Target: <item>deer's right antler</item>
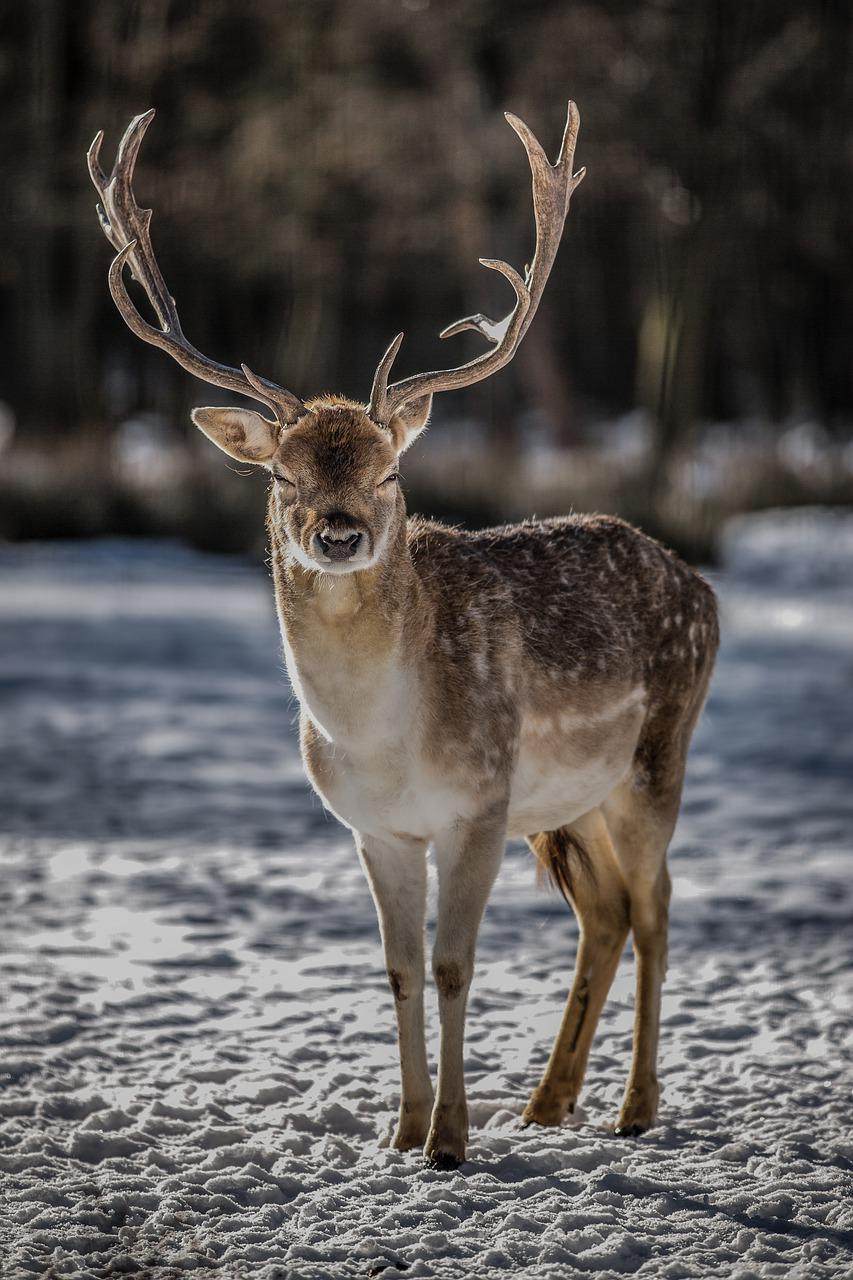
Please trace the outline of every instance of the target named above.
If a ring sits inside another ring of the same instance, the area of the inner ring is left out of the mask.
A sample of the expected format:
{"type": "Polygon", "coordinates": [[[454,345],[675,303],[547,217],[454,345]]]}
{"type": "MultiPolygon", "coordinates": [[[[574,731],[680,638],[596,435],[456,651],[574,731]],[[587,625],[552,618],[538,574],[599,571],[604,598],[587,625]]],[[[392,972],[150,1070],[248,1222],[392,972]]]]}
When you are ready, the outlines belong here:
{"type": "Polygon", "coordinates": [[[258,401],[272,409],[280,425],[287,427],[309,411],[301,399],[288,390],[254,374],[244,365],[239,369],[221,364],[203,355],[188,341],[183,333],[175,303],[167,288],[153,251],[150,236],[151,210],[138,207],[133,192],[132,183],[135,164],[144,135],[155,114],[153,109],[134,118],[122,138],[111,175],[108,179],[98,162],[104,132],[97,133],[87,155],[90,177],[103,202],[97,206],[103,230],[117,254],[110,267],[108,278],[113,300],[128,326],[137,337],[168,352],[182,367],[199,379],[258,401]],[[143,287],[161,328],[154,327],[141,316],[128,294],[123,275],[126,264],[130,266],[134,278],[143,287]]]}
{"type": "Polygon", "coordinates": [[[388,387],[388,375],[403,338],[401,333],[392,341],[375,373],[368,413],[375,421],[386,426],[394,413],[409,401],[442,391],[466,387],[486,378],[503,367],[511,360],[534,316],[555,259],[572,194],[585,176],[585,168],[572,172],[575,147],[580,125],[579,111],[571,100],[568,105],[567,120],[557,161],[551,165],[540,144],[526,124],[509,112],[505,118],[524,144],[531,170],[536,237],[535,255],[524,279],[506,262],[481,258],[481,265],[504,274],[516,293],[516,306],[503,320],[494,321],[481,314],[469,316],[446,327],[439,336],[446,338],[468,329],[475,330],[493,344],[493,349],[457,368],[414,375],[388,387]]]}

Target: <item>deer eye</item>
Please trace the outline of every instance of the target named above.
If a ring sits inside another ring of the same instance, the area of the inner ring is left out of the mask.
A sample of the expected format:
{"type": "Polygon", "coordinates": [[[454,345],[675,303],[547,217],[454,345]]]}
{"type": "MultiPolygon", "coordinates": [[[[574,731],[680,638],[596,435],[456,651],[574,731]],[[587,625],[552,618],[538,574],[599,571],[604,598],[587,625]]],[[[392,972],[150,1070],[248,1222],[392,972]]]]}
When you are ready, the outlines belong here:
{"type": "Polygon", "coordinates": [[[383,479],[380,483],[380,487],[384,486],[397,481],[399,477],[399,472],[395,470],[383,479]]]}
{"type": "Polygon", "coordinates": [[[286,487],[295,488],[295,482],[285,474],[277,471],[272,471],[273,478],[277,483],[286,487]]]}

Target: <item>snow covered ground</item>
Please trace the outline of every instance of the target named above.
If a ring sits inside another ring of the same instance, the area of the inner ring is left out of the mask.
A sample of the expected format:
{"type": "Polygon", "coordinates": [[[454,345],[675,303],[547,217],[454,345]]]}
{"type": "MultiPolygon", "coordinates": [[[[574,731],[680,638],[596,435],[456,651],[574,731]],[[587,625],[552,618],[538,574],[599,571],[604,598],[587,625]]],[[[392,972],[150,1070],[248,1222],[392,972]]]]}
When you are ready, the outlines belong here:
{"type": "Polygon", "coordinates": [[[419,1157],[385,1147],[398,1093],[391,1010],[370,899],[346,835],[321,809],[303,781],[267,580],[250,567],[165,546],[110,544],[27,546],[0,550],[0,828],[3,1014],[0,1023],[0,1274],[12,1277],[207,1276],[242,1278],[488,1276],[848,1277],[853,1267],[853,1143],[851,1098],[853,742],[853,518],[797,513],[746,520],[732,531],[721,585],[726,639],[712,695],[695,744],[681,823],[674,844],[670,972],[664,996],[661,1124],[639,1141],[610,1134],[629,1061],[633,961],[627,953],[597,1036],[581,1111],[561,1130],[520,1129],[517,1118],[546,1058],[568,985],[577,933],[565,905],[536,887],[529,854],[511,847],[483,926],[466,1056],[473,1122],[469,1161],[455,1175],[423,1170],[419,1157]]]}

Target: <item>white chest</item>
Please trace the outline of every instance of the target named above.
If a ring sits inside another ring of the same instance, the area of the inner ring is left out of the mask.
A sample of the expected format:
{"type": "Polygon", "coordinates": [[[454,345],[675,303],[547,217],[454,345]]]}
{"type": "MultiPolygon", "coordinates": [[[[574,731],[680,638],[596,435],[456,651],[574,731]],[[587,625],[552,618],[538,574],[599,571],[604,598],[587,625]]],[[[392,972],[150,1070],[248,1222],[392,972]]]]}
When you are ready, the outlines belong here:
{"type": "Polygon", "coordinates": [[[309,716],[324,738],[351,752],[371,755],[409,722],[417,698],[410,674],[392,653],[369,665],[352,660],[345,652],[326,647],[299,646],[296,652],[285,634],[284,651],[289,678],[304,713],[309,716]]]}
{"type": "Polygon", "coordinates": [[[368,674],[340,653],[331,658],[328,651],[301,646],[295,651],[285,636],[285,654],[289,674],[305,718],[314,732],[303,734],[303,755],[313,786],[329,809],[346,825],[363,833],[404,835],[427,839],[473,810],[473,800],[463,780],[443,777],[425,763],[421,695],[415,669],[392,654],[372,663],[368,674]]]}
{"type": "Polygon", "coordinates": [[[438,777],[424,764],[418,753],[405,743],[399,742],[389,749],[370,756],[354,756],[322,741],[315,748],[314,759],[309,764],[312,782],[327,806],[345,825],[364,834],[432,840],[462,819],[473,816],[476,810],[476,796],[460,782],[438,777]]]}

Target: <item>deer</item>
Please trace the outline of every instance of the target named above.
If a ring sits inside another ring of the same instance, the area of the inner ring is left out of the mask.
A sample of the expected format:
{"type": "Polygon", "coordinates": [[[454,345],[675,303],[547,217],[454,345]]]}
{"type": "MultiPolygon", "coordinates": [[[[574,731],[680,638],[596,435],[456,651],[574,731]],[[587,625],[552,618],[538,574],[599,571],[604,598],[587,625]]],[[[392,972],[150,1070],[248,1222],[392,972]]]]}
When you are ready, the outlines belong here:
{"type": "Polygon", "coordinates": [[[246,366],[229,367],[203,355],[187,340],[151,246],[151,211],[137,206],[132,183],[139,150],[155,111],[136,116],[122,137],[109,178],[100,166],[101,131],[87,154],[102,228],[116,254],[108,271],[108,290],[135,337],[164,350],[191,375],[261,407],[199,407],[190,414],[195,425],[230,458],[265,470],[269,478],[266,524],[275,597],[287,671],[300,708],[300,749],[308,779],[326,808],[350,830],[374,900],[396,1017],[400,1070],[399,1114],[391,1145],[402,1152],[422,1147],[427,1166],[452,1171],[465,1159],[469,1134],[463,1060],[466,1010],[480,925],[509,838],[522,838],[575,913],[579,930],[574,977],[548,1063],[520,1118],[523,1125],[559,1126],[577,1103],[597,1023],[630,933],[636,980],[632,1057],[615,1134],[635,1138],[656,1123],[659,1098],[657,1068],[661,991],[666,967],[670,889],[667,854],[680,806],[689,743],[708,690],[719,638],[714,592],[703,578],[662,545],[616,516],[576,514],[472,532],[407,514],[399,470],[401,456],[426,429],[436,393],[470,386],[499,372],[514,356],[536,312],[555,259],[573,193],[586,173],[572,167],[581,117],[571,101],[558,157],[553,165],[526,123],[510,112],[505,117],[524,147],[532,176],[535,250],[524,275],[502,260],[479,260],[511,285],[516,301],[502,320],[475,313],[444,328],[442,338],[472,329],[489,344],[480,355],[454,368],[388,381],[404,335],[395,336],[376,368],[367,405],[335,394],[304,400],[246,366]],[[428,850],[432,849],[438,882],[436,931],[432,959],[441,1028],[435,1091],[425,1050],[425,921],[428,850]],[[156,323],[144,318],[127,291],[126,267],[147,297],[156,323]]]}

